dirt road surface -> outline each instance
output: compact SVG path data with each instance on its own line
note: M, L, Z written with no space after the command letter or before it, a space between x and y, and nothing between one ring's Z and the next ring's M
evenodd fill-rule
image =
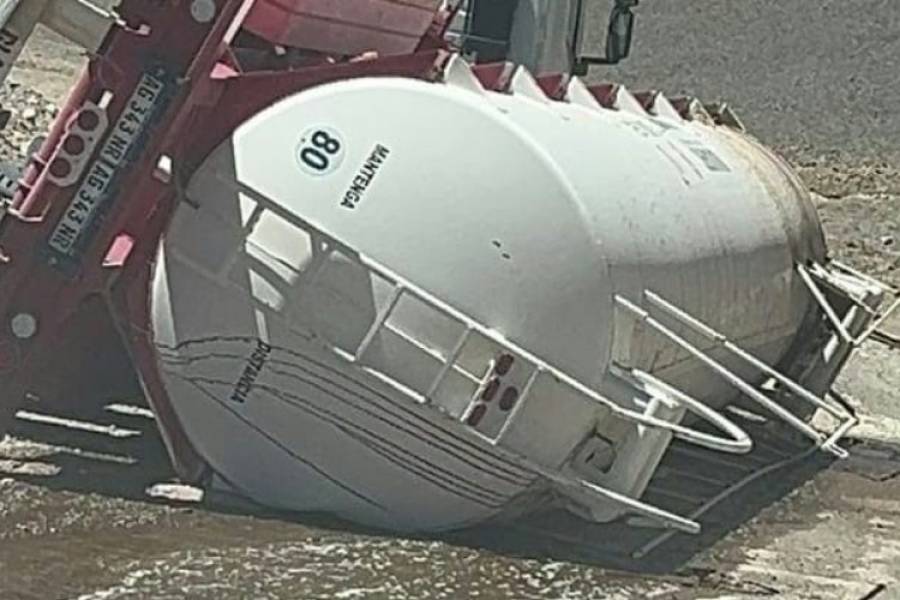
M705 533L696 539L677 536L637 561L626 558L629 540L599 529L557 539L538 535L540 524L440 539L403 539L356 531L322 517L271 514L218 499L197 503L151 498L146 489L172 478L150 416L133 399L103 398L64 424L41 415L41 405L28 406L12 436L0 444L0 595L1 599L238 598L670 598L900 599L900 353L867 344L837 385L863 414L849 461L800 460L755 482L704 518ZM900 49L900 4L893 0L647 0L641 4L634 57L621 67L591 74L593 78L623 81L635 90L652 88L730 102L753 132L791 158L815 194L834 254L894 284L900 284ZM2 100L16 114L0 145L2 156L19 155L32 135L43 127L78 71L79 52L55 36L43 33L34 39ZM604 26L606 2L597 2L590 22L596 30ZM900 331L896 318L886 328Z

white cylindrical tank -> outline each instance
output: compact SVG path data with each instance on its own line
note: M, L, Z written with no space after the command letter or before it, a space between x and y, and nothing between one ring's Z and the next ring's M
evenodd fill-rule
M472 388L443 389L438 411L432 406L400 407L392 398L427 391L441 358L452 354L451 328L425 306L407 306L395 317L393 332L367 333L390 306L393 288L358 265L358 253L587 385L601 390L614 358L643 369L712 404L721 405L733 397L730 387L653 332L630 326L614 308L617 294L640 304L644 290L654 291L773 365L784 359L813 306L794 265L824 259L823 237L806 192L782 162L745 135L724 127L682 119L673 111L647 114L624 91L619 110L603 108L577 79L564 102L548 99L525 70L518 71L509 92L486 91L463 64L453 63L443 84L387 78L353 80L321 86L284 100L246 122L197 172L162 246L153 289L154 330L167 389L192 441L222 479L256 500L288 508L331 510L353 519L398 528L427 529L454 527L492 516L533 488L536 476L525 468L503 465L502 427L473 441L473 457L465 457L453 427L465 428ZM534 461L558 469L603 415L559 400L556 413L549 408ZM482 469L477 453L498 465ZM453 491L471 486L466 499ZM366 360L351 360L358 349Z

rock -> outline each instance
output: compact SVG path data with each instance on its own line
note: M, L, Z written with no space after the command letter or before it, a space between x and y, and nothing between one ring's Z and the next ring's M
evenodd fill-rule
M204 495L203 490L196 487L182 484L170 483L159 483L151 485L144 491L150 498L180 502L202 502Z
M35 121L38 115L38 111L34 107L30 106L25 108L22 112L22 118L29 121Z

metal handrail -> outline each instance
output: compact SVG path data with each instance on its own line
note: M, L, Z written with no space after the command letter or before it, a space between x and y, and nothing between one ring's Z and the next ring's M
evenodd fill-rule
M900 308L900 289L878 280L838 261L831 261L830 264L845 273L870 284L882 291L893 296L893 300L888 307L880 311L874 311L869 307L864 306L868 312L875 317L872 321L858 336L854 337L850 334L843 322L839 319L831 305L813 278L813 274L827 282L828 272L822 265L815 263L812 270L803 265L798 265L797 270L808 289L840 336L845 342L856 348L879 331L880 327ZM856 300L848 294L851 300Z
M713 436L702 431L660 419L622 406L584 384L560 369L506 338L496 331L484 325L403 277L396 272L346 244L324 230L274 202L247 184L232 180L223 182L227 185L237 187L236 191L247 195L264 207L307 233L319 235L327 242L331 252L338 251L396 288L401 288L396 297L392 296L387 314L379 316L364 336L363 341L369 341L386 321L397 304L400 296L407 294L418 299L509 352L520 357L567 386L596 405L606 409L619 418L653 428L668 431L687 442L710 449L734 453L745 453L749 451L748 436L735 424L722 414L696 402L686 404L687 410L726 434L730 437ZM359 348L349 352L336 348L344 358L359 365ZM252 233L252 227L246 234Z
M762 406L814 441L817 446L841 458L848 457L847 451L837 445L837 441L858 422L856 416L837 409L796 382L771 367L733 343L725 336L651 291L645 291L645 296L649 302L694 332L718 344L732 355L779 382L803 399L824 410L841 422L834 432L826 436L773 400L694 345L651 316L648 312L620 296L615 297L618 305L671 341L675 345L686 351L758 404Z
M744 453L752 446L748 435L723 415L688 397L674 392L672 400L683 403L686 409L707 420L731 437L720 437L669 422L622 407L502 336L408 281L393 271L347 245L305 219L290 212L253 188L221 174L215 174L216 178L233 191L251 197L263 210L268 210L312 236L320 253L315 262L314 270L318 275L329 254L339 252L395 287L386 304L352 353L326 341L325 348L418 403L428 403L450 370L459 367L456 362L467 340L474 333L531 363L534 369L521 399L529 393L537 377L548 373L558 382L568 385L597 405L602 406L621 418L646 426L667 431L687 442L715 450L734 453ZM428 353L444 363L425 395L378 370L364 365L364 353L380 327L390 328L389 317L405 293L416 297L462 325L463 330L447 357ZM636 514L651 519L666 528L691 533L699 533L700 525L695 521L559 470L549 468L497 441L503 436L498 435L492 443L497 449L547 481L574 501L590 506L597 502L617 504L624 513ZM247 239L261 219L254 219L244 227L236 228L235 233ZM648 375L644 382L653 384L659 390L666 390L665 384ZM213 279L223 274L208 273ZM205 273L205 267L194 265Z

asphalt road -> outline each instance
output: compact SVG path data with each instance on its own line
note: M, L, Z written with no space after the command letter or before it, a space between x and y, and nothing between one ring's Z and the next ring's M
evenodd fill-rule
M595 67L591 78L624 81L633 89L657 89L674 94L688 93L707 101L726 100L736 108L749 129L765 141L780 146L800 146L815 154L838 152L840 156L900 163L900 2L895 0L644 0L636 10L638 18L632 56L618 68ZM592 38L601 39L610 0L593 0Z

